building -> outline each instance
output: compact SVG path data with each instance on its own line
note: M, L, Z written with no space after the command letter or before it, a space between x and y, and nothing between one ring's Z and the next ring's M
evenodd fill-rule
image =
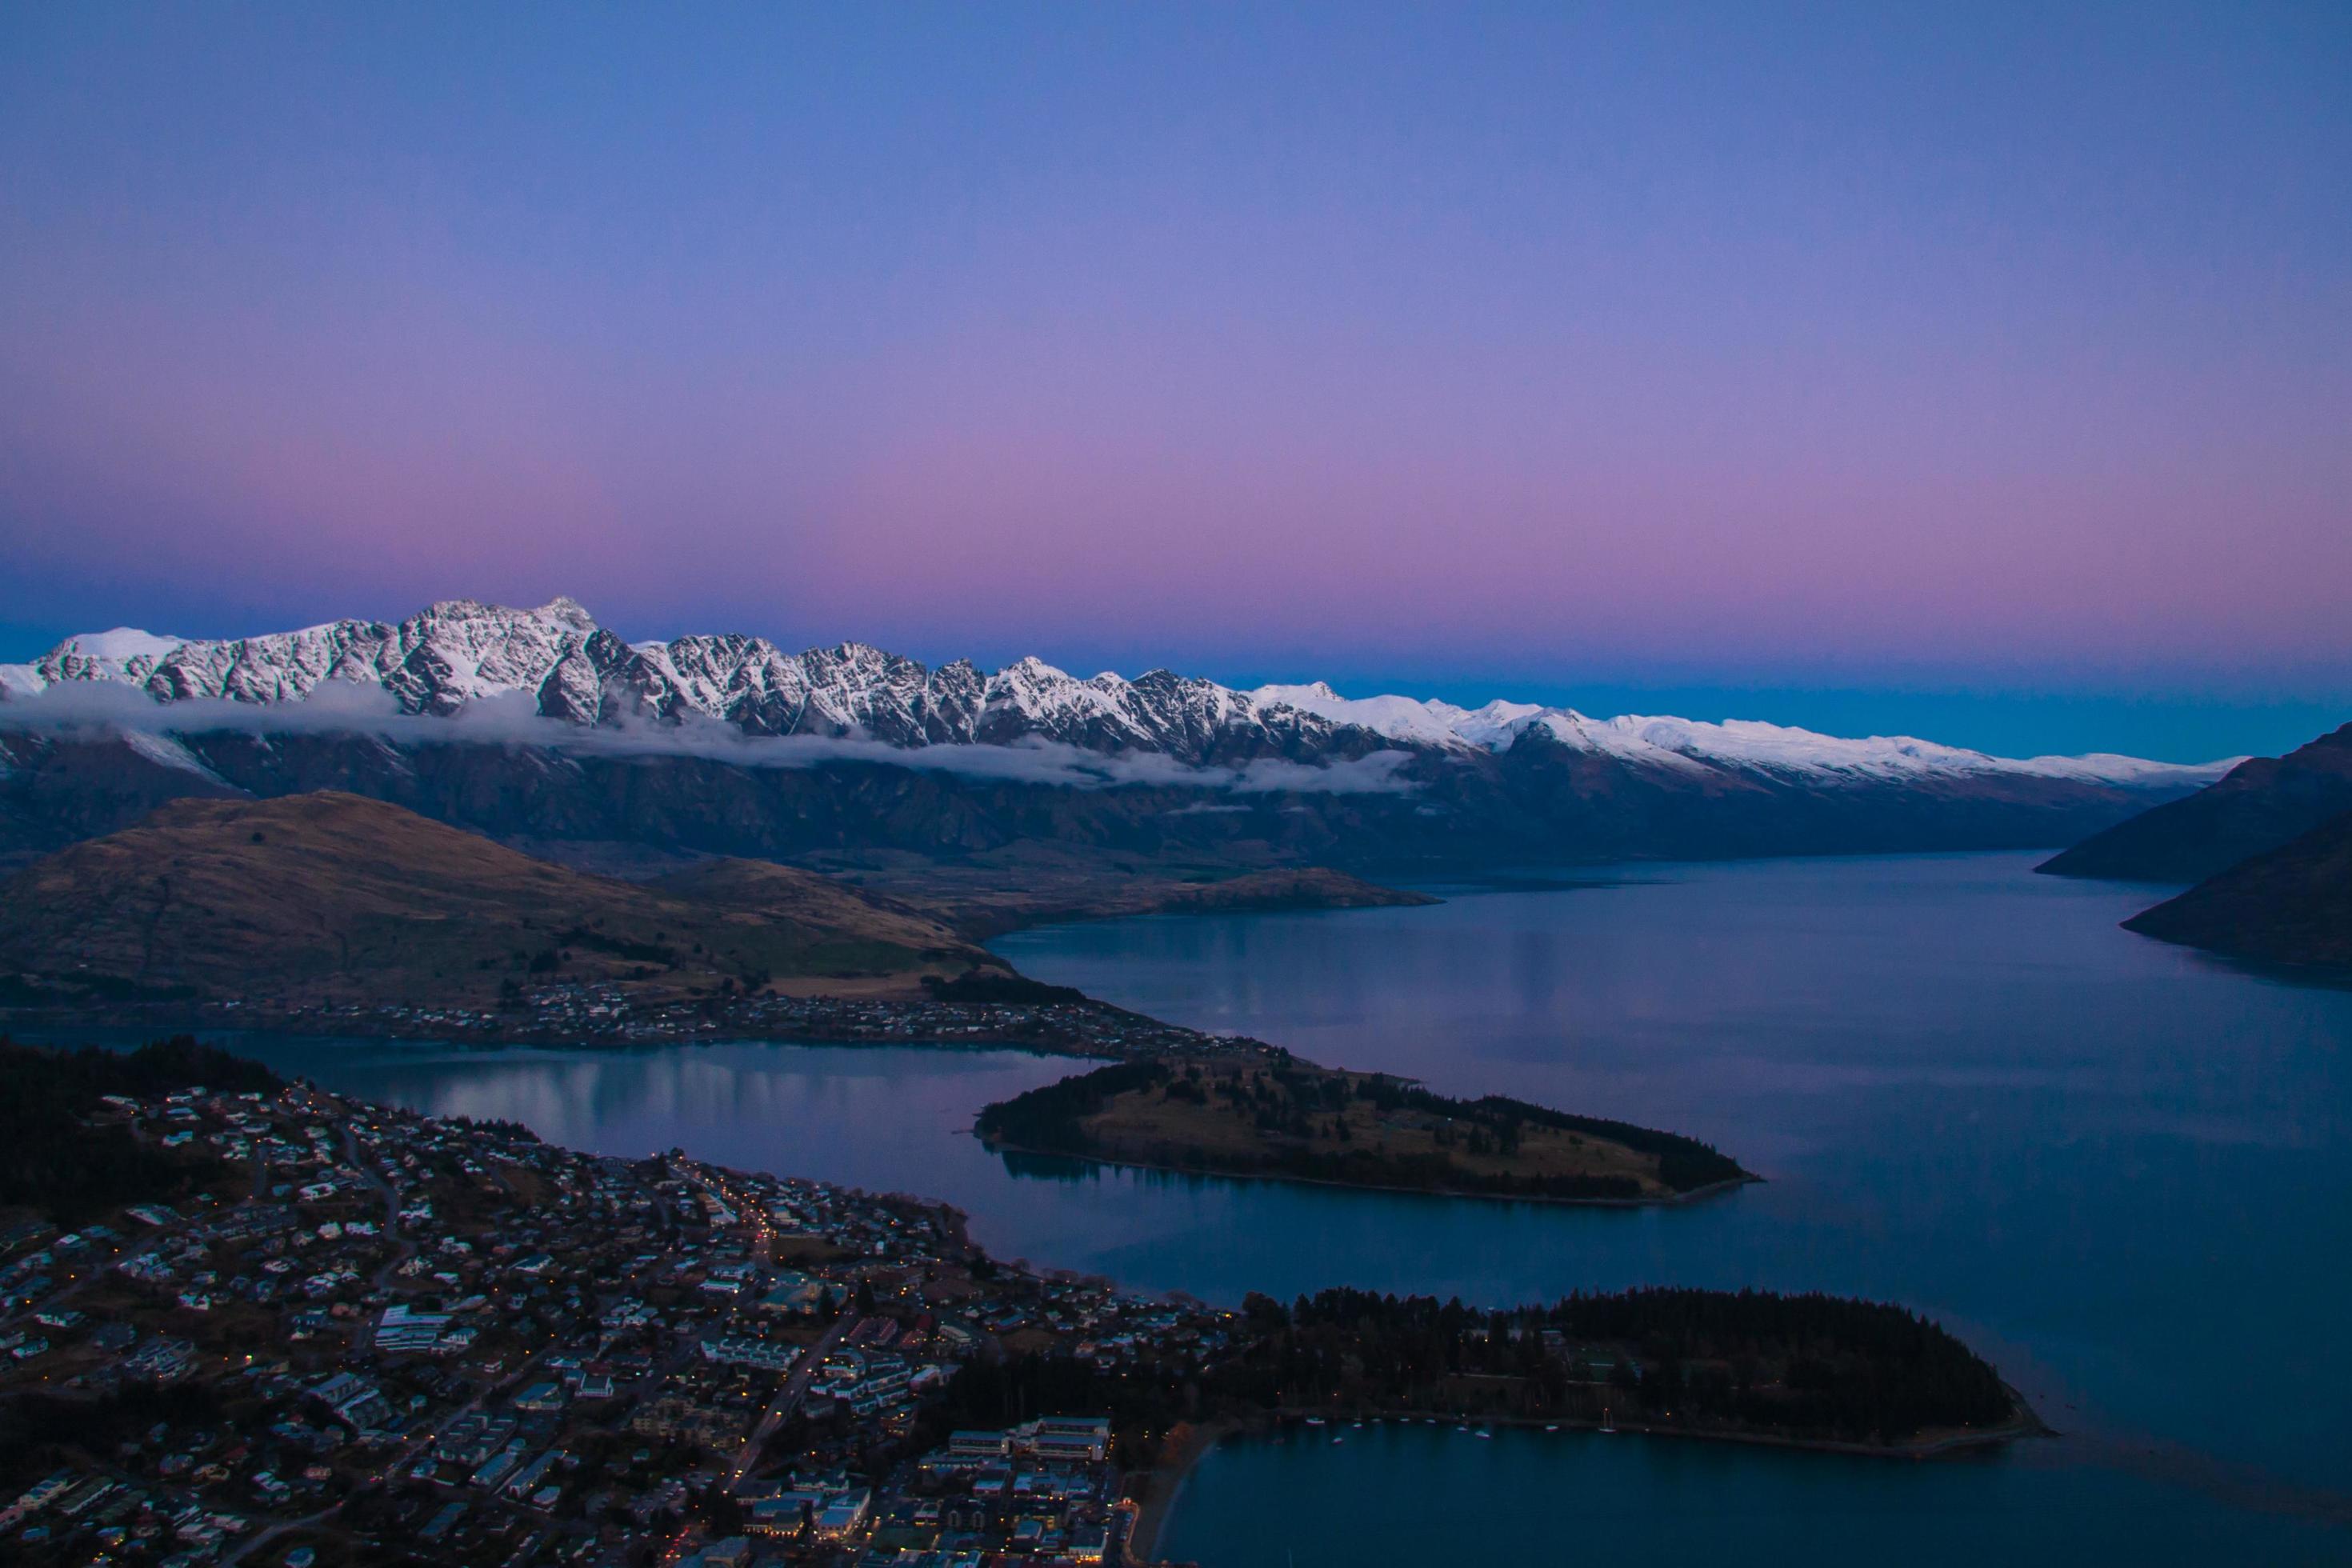
M441 1337L450 1322L449 1314L415 1310L403 1303L384 1307L375 1329L374 1343L377 1350L385 1354L431 1353L439 1348Z

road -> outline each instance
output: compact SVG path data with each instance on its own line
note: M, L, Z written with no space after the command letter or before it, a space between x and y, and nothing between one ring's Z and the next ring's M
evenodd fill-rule
M782 1387L742 1445L730 1477L730 1489L740 1489L768 1438L799 1405L822 1362L854 1327L857 1318L851 1312L836 1320L816 1343L802 1352ZM765 1209L757 1202L733 1190L721 1176L707 1182L698 1172L685 1171L677 1173L706 1189L735 1215L738 1223L751 1226L757 1252L766 1259L773 1244L773 1229Z
M265 1546L289 1533L316 1526L329 1519L341 1506L340 1501L302 1518L274 1523L247 1538L219 1559L220 1568L226 1568L258 1552Z
M856 1320L848 1315L837 1320L819 1341L802 1354L776 1396L747 1438L735 1463L730 1480L730 1490L740 1487L770 1435L789 1416L803 1396L814 1373L824 1360L854 1326Z
M359 1148L347 1111L341 1117L340 1129L346 1159L368 1184L379 1193L384 1206L383 1235L395 1245L393 1256L373 1274L370 1286L373 1295L388 1295L394 1272L418 1254L418 1243L403 1233L399 1225L400 1194ZM352 1352L356 1355L372 1349L377 1317L369 1313L353 1327Z

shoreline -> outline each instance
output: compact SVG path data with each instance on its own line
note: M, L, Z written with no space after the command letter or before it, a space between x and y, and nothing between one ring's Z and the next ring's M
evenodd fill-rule
M682 1037L602 1037L568 1035L485 1037L452 1033L318 1026L248 1020L159 1023L63 1018L47 1015L32 1020L0 1009L0 1037L27 1040L50 1030L136 1035L144 1039L183 1034L201 1036L251 1036L288 1041L344 1039L407 1047L487 1052L526 1048L558 1053L697 1047L738 1044L770 1044L857 1049L891 1047L933 1051L1003 1051L1075 1061L1117 1060L1096 1051L1013 1037L858 1037L845 1031L788 1032L728 1029Z
M77 1016L71 1011L0 1008L0 1035L22 1035L54 1029L117 1031L161 1036L175 1034L237 1034L294 1038L349 1038L481 1050L525 1047L556 1050L640 1048L735 1043L761 1043L1021 1050L1034 1055L1097 1061L1120 1059L1118 1053L1081 1041L1045 1040L1013 1034L981 1034L953 1038L877 1034L859 1036L853 1028L782 1028L753 1024L673 1036L593 1035L578 1030L506 1030L492 1032L373 1026L368 1021L275 1016L226 1017L177 1013L149 1018L127 1018L121 1015Z
M1639 1209L1675 1207L1722 1195L1768 1179L1751 1173L1679 1193L1636 1198L1576 1197L1341 1181L1269 1171L1238 1171L1162 1164L1098 1154L1038 1148L1001 1140L992 1142L970 1130L991 1152L1020 1153L1041 1158L1058 1158L1139 1171L1240 1182L1264 1181L1355 1192L1506 1203L1528 1203L1566 1206Z
M1597 1433L1599 1421L1573 1415L1517 1416L1408 1407L1320 1405L1250 1409L1172 1426L1137 1503L1128 1536L1128 1553L1138 1562L1150 1562L1192 1472L1206 1455L1233 1436L1263 1435L1281 1426L1310 1420L1415 1423ZM1918 1460L2002 1447L2025 1436L2055 1435L2013 1385L2000 1383L2010 1401L2010 1419L1996 1426L1972 1429L1934 1429L1896 1443L1863 1442L1763 1431L1630 1421L1613 1428L1631 1436L1689 1438L1865 1458ZM969 1266L981 1262L1039 1281L1111 1279L1103 1276L1037 1266L1026 1258L1001 1259L971 1238L968 1212L956 1204L918 1194L851 1186L845 1189L870 1200L900 1203L939 1216L949 1252ZM697 1161L722 1175L737 1173L737 1167ZM330 1096L362 1107L375 1103L359 1096ZM809 1180L766 1172L773 1181ZM545 1140L554 1147L579 1152L568 1144ZM1178 1292L1160 1292L1160 1300L1176 1299Z
M1159 1562L1159 1542L1193 1469L1206 1455L1229 1437L1253 1429L1255 1424L1243 1420L1223 1419L1183 1424L1170 1434L1170 1446L1148 1474L1147 1493L1139 1503L1127 1540L1125 1554L1130 1568Z
M1523 1431L1600 1435L1599 1423L1591 1420L1507 1416L1467 1417L1459 1413L1400 1409L1345 1412L1287 1406L1247 1415L1183 1425L1171 1434L1171 1446L1149 1473L1149 1493L1139 1504L1129 1540L1129 1563L1138 1566L1159 1563L1159 1543L1193 1472L1207 1455L1231 1438L1263 1437L1316 1416L1336 1425L1341 1421L1507 1428ZM1616 1425L1612 1435L1712 1442L1875 1459L1922 1462L2005 1447L2013 1442L2058 1435L2014 1387L2004 1383L2012 1401L2012 1421L1997 1427L1918 1437L1892 1445L1678 1426Z
M725 1028L682 1037L589 1037L556 1031L505 1032L490 1036L359 1026L336 1027L331 1019L317 1026L279 1017L192 1021L184 1013L169 1021L125 1022L119 1016L71 1018L52 1012L0 1008L0 1037L32 1038L47 1029L79 1033L253 1035L289 1040L354 1039L457 1051L537 1049L559 1053L769 1044L849 1049L896 1048L944 1051L992 1050L1077 1061L1145 1060L1160 1052L1113 1048L995 1033L957 1037L859 1035L853 1029ZM1543 1194L1336 1180L1273 1171L1182 1166L982 1139L988 1152L1081 1161L1095 1165L1236 1182L1265 1181L1371 1194L1595 1208L1674 1208L1715 1198L1768 1179L1752 1172L1686 1190L1631 1198ZM1215 1042L1227 1050L1278 1051L1262 1043L1218 1037Z
M956 1037L858 1035L854 1028L724 1028L681 1037L583 1037L574 1031L516 1031L487 1036L363 1026L364 1020L341 1028L332 1020L294 1022L282 1016L205 1020L181 1014L164 1020L132 1022L115 1016L69 1017L53 1012L0 1008L0 1038L31 1038L46 1031L142 1034L253 1035L288 1040L355 1039L464 1052L537 1049L558 1053L769 1044L845 1049L898 1048L935 1051L1004 1051L1077 1061L1143 1059L1160 1053L1116 1049L999 1033ZM1367 1194L1591 1208L1651 1209L1687 1206L1768 1181L1752 1172L1685 1190L1636 1197L1572 1196L1339 1180L1282 1172L1181 1165L990 1140L968 1128L988 1152L1078 1161L1098 1166L1234 1182L1270 1182ZM1259 1042L1218 1039L1225 1048L1272 1050Z

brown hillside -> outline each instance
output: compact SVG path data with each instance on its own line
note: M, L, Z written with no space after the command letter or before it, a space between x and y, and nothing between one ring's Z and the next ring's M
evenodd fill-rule
M43 978L308 999L479 1001L511 981L623 980L670 989L758 979L956 973L988 959L937 922L810 874L727 861L698 868L664 888L635 885L560 868L377 800L325 791L264 801L177 800L133 827L64 849L0 882L0 971Z
M826 875L766 861L725 858L712 859L641 885L662 896L743 911L743 918L762 917L826 930L858 933L862 938L917 949L961 945L939 917L914 905L872 893Z

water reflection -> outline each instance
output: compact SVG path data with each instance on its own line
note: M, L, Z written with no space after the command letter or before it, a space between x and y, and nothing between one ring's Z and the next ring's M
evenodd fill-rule
M1992 1356L2074 1438L1998 1462L2000 1471L2074 1469L2105 1478L2084 1492L1996 1495L1982 1507L2056 1517L2074 1509L2137 1508L2141 1484L2196 1492L2210 1507L2253 1496L2341 1499L2352 1487L2342 1395L2352 1387L2352 1342L2338 1321L2352 1279L2352 996L2218 966L2115 929L2146 891L2035 878L2022 856L1676 868L1610 886L1465 895L1433 909L1117 922L1023 933L1000 944L1026 972L1202 1027L1244 1029L1324 1060L1407 1073L1453 1093L1499 1090L1705 1136L1771 1180L1688 1209L1585 1209L1227 1181L990 1153L965 1132L980 1106L1072 1071L1070 1062L997 1052L740 1045L629 1052L428 1052L347 1042L257 1050L341 1087L446 1113L509 1117L575 1146L629 1155L677 1144L712 1160L944 1198L971 1212L976 1237L1000 1254L1224 1301L1342 1283L1504 1303L1654 1281L1823 1289L1905 1301L1945 1321Z

